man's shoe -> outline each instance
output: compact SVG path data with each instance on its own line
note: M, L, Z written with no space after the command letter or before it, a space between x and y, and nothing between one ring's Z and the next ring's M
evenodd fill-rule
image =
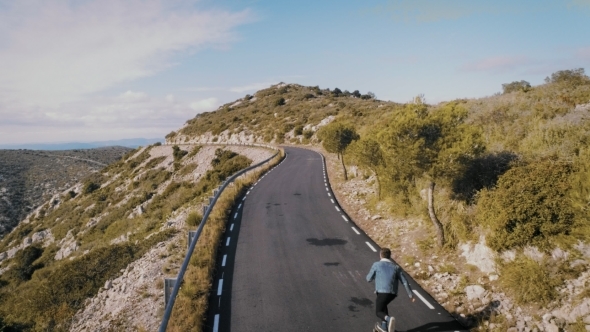
M383 332L387 332L387 330L383 328L381 323L376 323L375 326L375 331Z
M393 316L389 316L389 320L387 322L387 331L390 332L395 332L395 318Z

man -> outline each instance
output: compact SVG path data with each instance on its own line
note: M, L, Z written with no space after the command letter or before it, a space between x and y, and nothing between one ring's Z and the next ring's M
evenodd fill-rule
M376 302L376 314L382 321L381 326L377 325L382 330L390 332L394 332L395 318L389 315L387 305L394 300L397 295L398 287L398 280L400 280L413 303L415 300L410 287L400 267L391 260L391 251L387 248L382 248L380 252L380 261L374 263L371 268L366 278L368 282L375 280L375 285L377 297Z

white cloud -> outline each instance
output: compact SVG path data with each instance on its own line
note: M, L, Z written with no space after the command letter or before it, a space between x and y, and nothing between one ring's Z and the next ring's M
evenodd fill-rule
M141 92L134 92L130 90L126 91L126 92L119 95L119 99L123 101L130 102L135 102L144 100L148 97L145 93Z
M7 1L0 0L0 118L0 141L14 140L16 127L22 134L37 126L58 127L64 131L79 126L98 129L102 123L105 132L115 127L120 131L126 126L137 128L159 128L175 123L179 126L194 113L188 105L165 100L152 98L142 92L129 90L115 97L104 96L105 91L143 77L154 75L174 65L175 56L190 54L206 47L225 47L235 39L233 32L237 26L253 21L253 16L249 11L233 12L218 10L199 10L197 1L190 0L87 0L78 2L53 0ZM37 128L34 133L49 132ZM181 122L176 116L184 117Z
M172 94L168 94L165 98L166 101L170 103L174 103L175 101L175 96Z
M215 109L219 106L219 102L217 98L206 98L208 99L203 99L198 101L192 102L190 105L191 108L196 111L199 112L211 111Z
M232 40L231 29L250 20L249 12L234 13L215 11L201 12L188 8L175 8L179 1L150 0L144 1L136 0L122 1L114 0L86 1L80 4L70 5L65 1L15 1L0 13L0 21L4 21L1 34L9 41L0 50L0 90L11 94L17 100L36 105L57 105L62 102L75 100L86 94L103 90L115 84L151 75L169 66L170 56L176 52L191 50L210 44L225 44Z

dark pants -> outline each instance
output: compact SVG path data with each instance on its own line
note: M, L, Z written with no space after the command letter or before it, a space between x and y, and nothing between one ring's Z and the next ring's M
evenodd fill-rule
M376 306L376 315L383 320L385 320L385 316L389 316L387 305L395 299L396 295L397 294L385 293L377 293Z

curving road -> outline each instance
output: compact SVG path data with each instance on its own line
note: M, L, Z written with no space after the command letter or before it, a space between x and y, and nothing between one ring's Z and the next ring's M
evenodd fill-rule
M374 284L366 282L365 277L373 262L378 260L378 246L356 226L339 207L329 187L329 179L325 178L324 163L320 154L305 149L285 148L287 158L252 187L232 213L219 253L217 270L209 303L209 309L204 330L217 332L276 331L370 331L378 319L374 312ZM466 331L451 315L411 279L411 286L419 296L413 304L401 286L399 296L389 306L390 311L396 318L398 331Z

